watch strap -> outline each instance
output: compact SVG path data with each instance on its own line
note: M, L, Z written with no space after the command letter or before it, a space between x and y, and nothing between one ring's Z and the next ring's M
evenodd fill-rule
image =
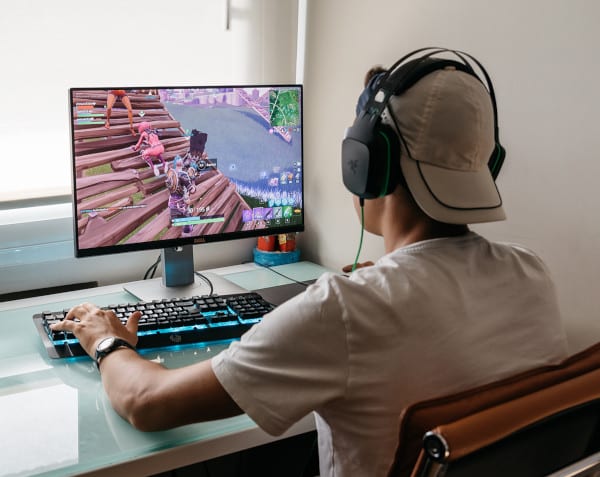
M111 345L105 349L101 350L97 348L95 354L95 363L99 370L101 360L114 351L118 349L124 348L128 348L136 351L135 347L128 342L120 338L115 337ZM100 343L104 341L103 339Z

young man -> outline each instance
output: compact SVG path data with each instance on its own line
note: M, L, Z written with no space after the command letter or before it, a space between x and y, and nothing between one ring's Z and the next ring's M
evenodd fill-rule
M385 189L369 199L354 191L357 208L364 206L364 228L384 239L386 254L372 266L357 269L348 277L327 273L302 294L281 305L214 359L171 371L140 357L126 345L102 358L99 365L105 389L116 411L138 428L150 431L203 420L221 418L244 412L268 433L279 434L307 413L315 412L319 441L320 472L322 476L385 476L390 469L397 443L399 414L408 404L490 382L524 370L564 359L567 349L553 286L543 262L532 252L519 246L492 243L468 229L468 223L502 220L505 213L487 162L495 146L493 105L487 89L477 77L454 67L436 68L390 96L377 120L398 138L398 150L391 155ZM85 303L72 309L57 329L73 331L91 356L113 336L135 345L138 314L133 314L124 328L112 314ZM366 106L360 108L358 119L372 110L373 87ZM353 171L360 167L352 156L347 165Z

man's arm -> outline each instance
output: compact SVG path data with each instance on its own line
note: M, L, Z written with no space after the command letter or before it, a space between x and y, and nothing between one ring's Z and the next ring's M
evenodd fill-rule
M103 384L112 405L116 411L138 429L146 431L162 430L194 422L223 418L241 414L241 410L223 388L214 373L209 360L177 369L167 369L156 363L144 359L135 352L127 348L122 348L112 352L101 360L100 368ZM97 344L105 337L116 336L134 345L137 343L137 327L141 313L135 312L124 327L113 313L99 309L93 305L85 304L73 308L62 322L54 325L53 329L72 331L90 356L94 355Z
M146 431L153 431L171 428L190 423L234 416L243 413L240 409L225 391L217 379L208 360L193 365L175 369L167 369L156 363L144 359L131 350L123 349L112 353L102 360L101 367L102 380L112 405L116 411L138 429Z

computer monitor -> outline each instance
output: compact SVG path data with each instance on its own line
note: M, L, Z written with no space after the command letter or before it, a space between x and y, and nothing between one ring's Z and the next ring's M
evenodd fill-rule
M196 284L192 251L195 244L303 231L304 224L303 178L302 85L254 85L250 86L126 88L70 88L70 95L75 255L79 257L154 249L162 249L163 287L178 293L189 293ZM153 299L165 294L164 290L144 293Z

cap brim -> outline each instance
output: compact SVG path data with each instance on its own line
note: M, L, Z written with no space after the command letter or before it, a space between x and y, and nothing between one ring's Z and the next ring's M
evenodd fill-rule
M501 198L491 174L487 167L477 171L457 171L432 165L428 163L412 160L405 151L401 156L401 165L403 173L411 193L418 205L428 215L439 222L458 224L465 224L498 221L506 219Z

